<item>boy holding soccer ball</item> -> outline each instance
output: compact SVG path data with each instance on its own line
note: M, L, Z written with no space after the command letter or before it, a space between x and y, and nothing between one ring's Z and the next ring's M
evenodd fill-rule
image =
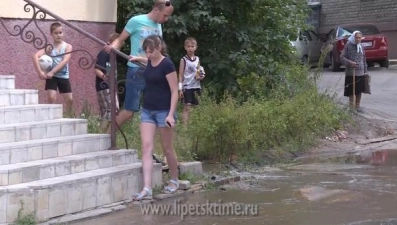
M40 79L45 80L45 89L47 92L48 99L48 103L52 104L56 103L57 89L63 97L67 107L66 108L67 112L71 112L72 108L73 101L72 92L71 86L69 78L69 67L68 63L72 54L64 54L72 51L72 45L69 44L63 41L63 28L61 24L56 22L50 26L50 30L53 41L53 49L51 50L42 49L36 52L33 56L33 63L37 73L38 73ZM40 65L39 60L44 54L50 55L53 62L51 67L47 71L43 71Z
M181 58L179 68L179 94L184 104L182 116L182 120L184 125L186 126L188 122L188 117L191 110L191 107L199 105L198 97L201 93L201 82L205 77L205 72L203 68L200 64L200 60L198 56L194 55L197 48L197 40L192 37L187 37L184 43L184 47L186 52L185 56Z

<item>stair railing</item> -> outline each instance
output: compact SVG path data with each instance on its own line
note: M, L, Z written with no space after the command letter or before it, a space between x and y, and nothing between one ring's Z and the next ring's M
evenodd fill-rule
M33 14L29 21L22 27L16 24L13 28L14 32L10 31L0 16L0 22L11 36L19 36L25 43L33 43L33 45L37 50L44 49L46 50L47 54L53 49L53 45L49 43L46 36L37 24L37 20L44 20L48 15L52 17L90 39L95 42L104 47L108 44L93 35L74 25L40 5L31 0L22 0L27 3L24 7L24 12L33 12ZM117 150L116 135L117 127L123 135L126 144L126 148L128 148L128 143L124 134L120 128L116 123L116 89L120 95L120 92L125 90L116 88L120 82L129 82L125 80L117 81L116 72L117 63L116 60L116 54L128 60L130 57L117 49L113 49L110 53L110 67L108 71L109 82L105 81L100 85L108 84L110 89L111 101L111 143L110 150ZM91 53L83 49L79 49L59 55L48 55L51 57L56 57L77 52L83 52L87 55L86 57L82 56L78 61L79 67L86 70L92 68L96 65L96 57L93 57ZM44 38L37 37L32 30L28 30L28 26L33 23ZM131 62L143 68L146 66L144 64L137 62Z

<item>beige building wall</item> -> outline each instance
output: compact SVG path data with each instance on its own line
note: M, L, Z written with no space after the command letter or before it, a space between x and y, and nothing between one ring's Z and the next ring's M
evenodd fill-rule
M104 22L111 22L115 23L117 20L117 0L31 0L35 3L45 8L64 19L68 20L81 21ZM19 18L23 19L32 17L32 11L28 12L24 12L24 6L26 2L22 0L0 0L0 17L9 18ZM47 15L46 19L54 19L48 15Z

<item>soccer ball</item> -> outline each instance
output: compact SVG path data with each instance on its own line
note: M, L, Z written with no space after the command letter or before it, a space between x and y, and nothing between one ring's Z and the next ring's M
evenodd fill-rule
M205 72L203 67L201 66L200 65L199 72L200 77L204 77L205 76Z
M42 55L39 59L39 63L40 67L43 72L47 72L51 70L53 62L53 61L51 57L47 55Z

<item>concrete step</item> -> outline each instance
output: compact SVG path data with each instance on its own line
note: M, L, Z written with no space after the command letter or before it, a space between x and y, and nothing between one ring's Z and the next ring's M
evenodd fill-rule
M110 136L107 134L83 134L79 135L41 139L27 141L6 143L0 144L0 165L5 165L9 164L20 163L38 160L47 159L65 156L80 154L98 151L107 150L110 146Z
M45 179L62 176L94 170L133 163L137 162L138 158L136 150L118 150L116 151L106 150L104 151L92 152L88 153L40 160L6 165L0 166L0 186L12 185Z
M0 107L0 125L6 124L17 123L30 122L46 120L58 119L62 118L63 114L63 106L60 104L40 104L36 105L26 105L12 106Z
M15 89L15 75L0 75L0 90L4 90Z
M0 187L0 223L13 223L17 217L20 206L23 201L24 213L33 213L37 220L44 222L52 218L85 210L93 209L101 206L130 199L133 195L141 190L143 185L141 163L130 164L113 167L85 172L26 183ZM153 175L152 181L153 187L161 185L162 179L161 164L154 164Z
M59 119L40 121L0 125L0 143L15 142L23 141L56 137L65 136L69 136L87 133L87 120L83 119L67 119L63 118Z
M38 104L38 90L33 90L15 89L11 89L9 90L0 90L0 107L4 106L25 105Z

